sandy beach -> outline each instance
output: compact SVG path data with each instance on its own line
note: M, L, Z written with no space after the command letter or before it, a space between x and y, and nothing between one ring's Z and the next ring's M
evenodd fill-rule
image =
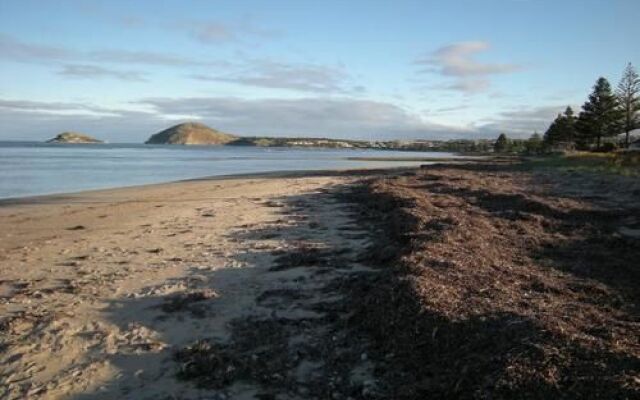
M326 399L422 398L426 395L483 398L492 394L510 398L524 390L535 398L569 393L581 397L627 398L640 391L636 260L640 250L640 221L637 217L639 188L637 178L529 170L516 162L434 165L420 169L282 174L201 180L4 201L0 205L0 348L0 399Z
M0 224L3 228L0 240L0 315L2 319L2 398L199 398L202 392L176 378L177 364L173 359L175 351L206 337L229 343L239 322L268 317L301 323L286 335L300 339L327 324L318 308L332 298L331 283L343 275L368 271L345 254L337 268L310 271L304 268L277 268L279 256L304 248L333 251L338 247L355 254L367 238L353 223L348 209L331 194L352 181L354 177L308 177L205 180L8 201L0 206ZM262 389L255 383L226 388L226 397L251 398ZM314 379L316 366L312 361L301 363L298 372L301 383ZM362 359L353 379L367 380L369 363ZM263 334L276 349L266 329ZM254 361L260 362L258 351Z

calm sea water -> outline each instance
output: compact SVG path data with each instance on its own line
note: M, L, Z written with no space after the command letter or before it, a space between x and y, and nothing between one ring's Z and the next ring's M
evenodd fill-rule
M137 185L211 176L276 171L334 169L410 165L421 164L414 162L372 162L348 160L347 157L384 157L388 158L451 157L451 153L405 152L371 150L266 148L232 146L218 147L201 146L195 147L181 146L125 144L89 144L77 145L24 142L0 142L0 198L18 197Z

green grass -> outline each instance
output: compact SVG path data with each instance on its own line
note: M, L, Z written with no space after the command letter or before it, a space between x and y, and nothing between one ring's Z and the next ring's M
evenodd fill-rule
M640 176L640 152L619 152L603 153L577 152L564 155L556 155L544 157L531 158L526 161L524 166L527 168L549 168L567 171L615 174L629 176Z

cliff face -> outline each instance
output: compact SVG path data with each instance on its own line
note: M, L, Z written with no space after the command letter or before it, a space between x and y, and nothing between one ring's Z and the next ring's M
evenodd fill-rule
M47 141L47 143L103 143L103 141L99 140L87 135L75 132L64 132L59 134L55 137Z
M200 123L184 123L169 128L153 135L144 143L149 144L171 144L194 145L219 145L229 143L237 138L232 135L220 132Z

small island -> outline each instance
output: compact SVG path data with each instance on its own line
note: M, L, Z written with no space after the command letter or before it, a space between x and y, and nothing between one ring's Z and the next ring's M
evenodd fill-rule
M99 140L88 135L76 132L64 132L59 134L55 137L47 141L47 143L68 143L79 144L100 143L104 143L103 141Z
M211 128L201 123L191 122L176 125L153 135L144 143L149 144L169 144L192 145L221 145L229 143L237 139L236 136L221 132Z

